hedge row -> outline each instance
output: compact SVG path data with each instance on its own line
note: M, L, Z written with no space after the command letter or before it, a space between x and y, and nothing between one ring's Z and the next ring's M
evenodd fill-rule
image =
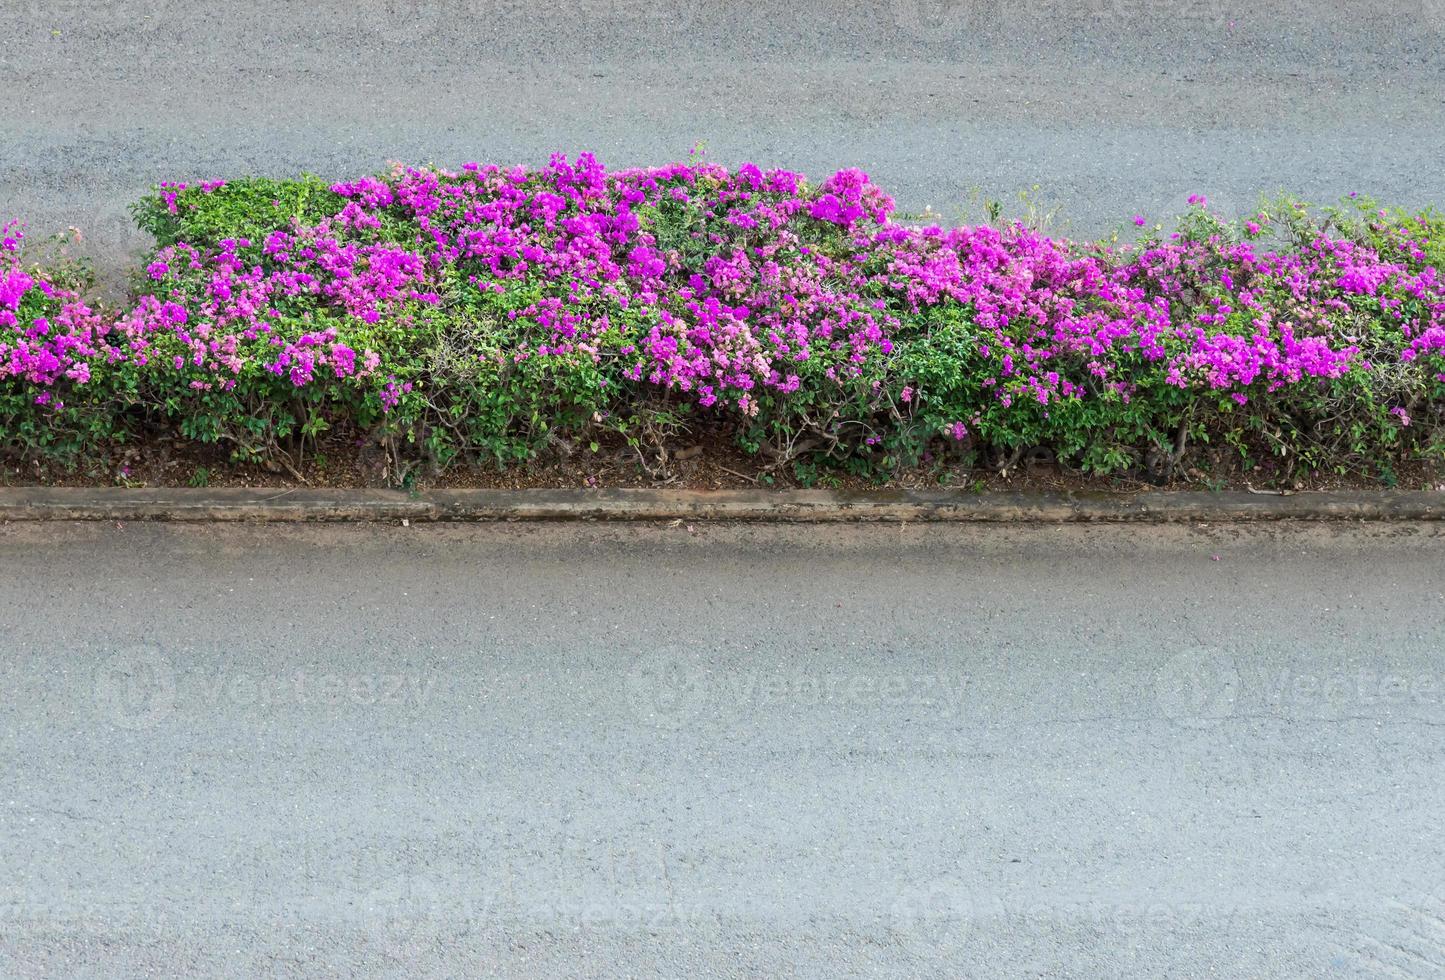
M73 268L36 268L15 225L7 226L0 256L0 422L9 454L73 461L160 435L228 446L238 460L289 456L335 427L387 448L406 473L466 461L513 465L576 443L625 440L645 463L693 427L725 432L765 464L810 480L831 469L882 477L934 460L1002 462L1039 447L1088 472L1166 471L1203 444L1244 458L1275 457L1286 469L1378 473L1441 450L1445 369L1445 219L1353 202L1319 212L1285 199L1239 221L1222 221L1198 198L1167 234L1138 216L1108 241L1062 241L1020 224L944 228L894 220L892 199L859 170L842 170L815 186L794 172L698 162L610 172L589 154L531 169L468 164L459 172L409 167L350 182L257 179L162 185L134 209L156 244L129 302L113 310L90 302Z

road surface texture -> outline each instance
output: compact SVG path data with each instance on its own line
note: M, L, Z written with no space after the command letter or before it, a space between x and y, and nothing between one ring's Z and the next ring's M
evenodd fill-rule
M820 176L847 164L864 166L912 212L930 205L951 219L964 211L974 190L1008 201L1030 187L1064 210L1059 228L1074 234L1106 233L1136 214L1166 218L1197 191L1225 211L1245 210L1282 187L1326 203L1355 190L1411 206L1445 201L1445 0L1247 2L1243 0L684 0L430 0L261 0L225 4L192 0L5 0L1 3L0 214L26 218L37 235L77 224L90 233L93 252L113 267L140 243L124 207L156 181L256 173L360 175L396 159L456 166L468 160L542 163L552 151L596 150L607 163L632 165L677 159L702 140L715 160L786 165Z
M1318 526L1313 528L596 526L263 527L104 525L0 526L0 607L6 610L0 717L0 976L1054 976L1221 977L1438 976L1445 967L1445 567L1439 526Z

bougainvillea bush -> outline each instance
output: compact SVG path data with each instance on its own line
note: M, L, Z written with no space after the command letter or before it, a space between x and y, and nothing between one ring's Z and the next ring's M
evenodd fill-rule
M1445 219L1355 202L1319 213L1285 200L1238 221L1222 221L1198 198L1167 233L1139 218L1107 242L1068 242L1019 224L946 228L896 220L891 198L859 170L843 170L815 185L793 172L699 162L610 172L587 154L534 169L469 164L457 172L411 166L348 182L254 179L161 187L136 207L137 221L157 239L130 302L115 310L88 303L79 284L28 264L17 227L7 226L0 258L0 422L10 454L78 459L119 442L165 436L226 447L238 460L288 457L331 431L387 449L404 475L464 462L509 465L603 440L630 445L648 467L698 429L725 433L766 468L811 479L830 470L884 477L940 459L998 466L1040 450L1086 472L1167 472L1202 447L1281 462L1282 468L1378 474L1441 449L1445 349Z

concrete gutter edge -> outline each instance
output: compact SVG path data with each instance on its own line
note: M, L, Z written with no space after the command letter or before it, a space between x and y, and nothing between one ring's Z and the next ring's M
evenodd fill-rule
M1276 495L1241 492L1173 492L1058 494L883 490L865 492L736 490L701 491L650 489L438 490L417 494L388 490L37 488L0 488L0 521L378 522L415 521L616 521L719 520L777 522L1221 522L1284 520L1431 521L1445 519L1445 493L1420 491L1316 492Z

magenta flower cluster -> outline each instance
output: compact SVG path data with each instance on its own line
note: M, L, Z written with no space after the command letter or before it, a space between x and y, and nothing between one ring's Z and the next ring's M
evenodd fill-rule
M861 386L909 412L947 395L907 373L901 347L917 341L939 310L958 310L971 326L965 356L974 406L955 405L938 432L962 440L985 412L1103 398L1128 403L1146 375L1179 390L1218 393L1239 402L1293 386L1316 385L1391 362L1437 377L1445 345L1445 280L1429 260L1429 239L1382 221L1376 244L1318 231L1299 242L1270 235L1281 216L1259 214L1237 229L1212 220L1201 198L1178 233L1125 245L1069 242L1019 225L945 228L894 221L892 199L859 170L842 170L815 187L795 172L699 162L611 172L586 153L575 161L557 155L542 169L469 164L458 172L400 166L387 175L334 184L330 215L308 223L277 216L264 236L181 242L158 250L146 268L149 286L122 311L104 312L21 266L18 232L8 226L0 259L0 380L28 389L38 405L64 401L108 371L145 369L150 384L201 392L233 390L250 377L294 386L337 385L390 410L428 387L427 352L441 334L465 330L506 336L510 347L476 344L477 359L584 361L615 370L614 381L672 391L704 409L752 415L802 392L834 394ZM229 185L161 186L162 207L180 218Z

